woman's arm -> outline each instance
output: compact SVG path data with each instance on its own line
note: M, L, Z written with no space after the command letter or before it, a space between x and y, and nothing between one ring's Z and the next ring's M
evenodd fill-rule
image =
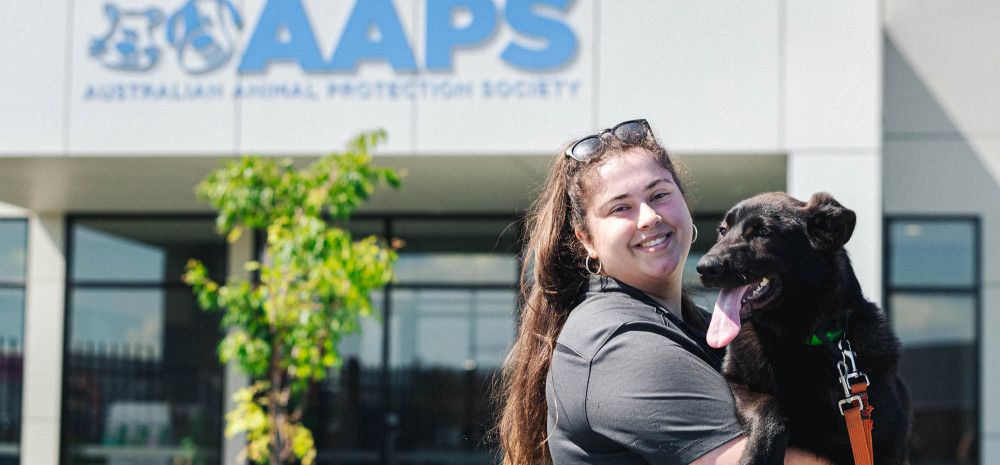
M746 439L744 435L739 437L716 448L691 463L691 465L738 465L746 444ZM831 465L831 463L820 458L801 450L792 448L794 449L786 449L784 461L785 465Z

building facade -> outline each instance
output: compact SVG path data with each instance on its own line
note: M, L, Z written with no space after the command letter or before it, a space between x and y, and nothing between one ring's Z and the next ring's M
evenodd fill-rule
M220 278L237 272L261 247L251 236L230 245L214 233L211 211L193 194L193 186L221 161L249 153L307 161L339 148L358 131L384 127L390 136L374 161L406 171L402 190L379 193L349 224L352 234L404 239L395 283L374 297L382 314L342 344L346 362L311 392L308 422L316 434L320 463L489 463L495 459L489 391L515 332L520 221L560 145L626 119L647 118L668 149L684 161L693 185L693 213L703 232L687 263L693 287L697 257L710 247L713 227L728 206L759 191L784 190L801 199L825 190L857 213L858 225L848 247L864 293L886 309L905 346L902 373L914 399L913 463L992 463L1000 459L1000 347L986 334L1000 326L1000 235L1000 94L991 87L1000 70L992 55L1000 8L981 0L935 5L910 0L793 2L778 0L740 2L531 0L119 0L100 4L42 0L8 6L1 20L0 76L0 366L0 464L235 463L241 440L221 435L228 395L247 379L215 361L218 316L198 311L179 274L187 258L198 257Z

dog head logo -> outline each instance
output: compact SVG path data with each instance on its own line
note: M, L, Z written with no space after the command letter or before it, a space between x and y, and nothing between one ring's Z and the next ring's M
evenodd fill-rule
M105 67L113 70L135 72L148 71L157 65L161 55L160 47L164 39L176 52L176 59L181 69L189 74L201 74L217 69L229 61L237 48L238 33L243 27L243 19L231 0L187 0L181 7L167 17L160 8L154 7L127 9L111 3L105 4L104 9L108 24L107 30L98 37L92 39L88 53Z
M166 26L166 40L176 49L178 63L183 70L191 74L200 74L216 69L230 60L236 48L236 34L243 26L242 18L230 0L189 0L170 17Z
M109 25L106 33L90 41L89 54L107 68L124 71L146 71L156 66L160 56L160 51L154 40L154 32L164 20L164 15L160 9L153 7L142 9L123 9L109 2L104 8Z

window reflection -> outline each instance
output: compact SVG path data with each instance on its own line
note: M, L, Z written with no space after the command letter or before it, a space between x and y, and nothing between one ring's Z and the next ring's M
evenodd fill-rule
M973 344L975 340L975 300L973 296L965 294L917 294L900 292L892 294L890 305L895 310L893 323L898 336L908 347L941 345L946 344Z
M212 220L120 219L70 219L71 247L67 310L67 355L65 362L62 439L64 443L63 464L168 464L186 461L209 464L219 463L222 425L222 371L215 354L219 336L219 315L200 311L190 289L179 282L184 265L190 257L203 260L213 276L224 276L227 246L215 233Z
M932 286L972 286L974 282L974 224L967 221L901 221L892 221L890 228L890 248L891 284L897 286L915 285Z
M485 436L491 422L490 388L514 337L515 290L518 273L516 230L511 219L384 219L382 224L369 220L352 220L348 226L356 239L369 232L388 231L405 243L394 271L394 284L374 297L376 304L387 311L385 319L372 318L363 321L361 334L344 337L340 345L344 363L309 394L311 408L305 421L312 427L318 449L317 464L394 463L435 463L492 464L497 447Z
M312 430L318 453L317 463L373 463L377 461L384 437L382 426L382 380L381 361L382 325L379 318L370 317L362 320L360 333L345 337L339 346L343 364L328 371L327 378L312 388L308 395L308 407L303 421ZM381 310L381 298L375 298L372 303Z
M17 464L20 460L19 448L22 422L21 402L23 391L23 347L25 279L27 248L27 221L20 219L0 219L0 464Z
M492 254L456 253L407 253L405 247L394 269L394 275L397 282L440 283L456 282L473 283L510 283L516 276L516 264L512 256Z
M76 253L73 272L74 279L81 281L94 280L117 281L162 282L164 277L165 252L161 248L135 240L86 227L80 226L74 230L73 240Z
M0 281L23 282L24 278L27 249L26 245L27 239L27 222L20 219L0 219Z
M70 350L74 353L80 353L94 347L122 347L142 358L162 359L163 350L163 339L165 308L165 290L161 289L79 289L74 291L72 297L73 307L70 335Z
M488 389L513 339L514 329L511 314L515 301L515 293L511 290L398 289L393 291L393 312L390 324L394 343L391 357L393 405L399 416L398 457L401 462L416 460L420 454L442 454L446 451L472 451L480 447L489 426ZM470 455L466 460L485 460L487 455Z
M902 345L902 355L899 374L908 388L912 403L914 417L909 446L912 465L978 463L978 390L979 363L977 327L979 286L975 263L977 226L975 220L896 219L888 221L888 280L887 284L888 310Z
M5 347L11 350L15 349L19 351L23 347L24 307L24 290L16 288L0 288L0 322L4 322L0 325L0 347Z
M188 258L204 256L213 263L205 263L216 280L224 280L225 262L219 262L218 247L226 243L216 234L213 221L184 219L158 220L139 220L135 219L109 220L82 219L74 221L71 234L71 274L73 281L81 283L179 283Z

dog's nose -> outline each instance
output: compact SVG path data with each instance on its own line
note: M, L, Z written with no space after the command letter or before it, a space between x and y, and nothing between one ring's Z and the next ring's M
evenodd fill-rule
M702 278L711 278L720 275L723 269L723 262L719 257L712 255L704 255L699 261L696 267L697 271Z

